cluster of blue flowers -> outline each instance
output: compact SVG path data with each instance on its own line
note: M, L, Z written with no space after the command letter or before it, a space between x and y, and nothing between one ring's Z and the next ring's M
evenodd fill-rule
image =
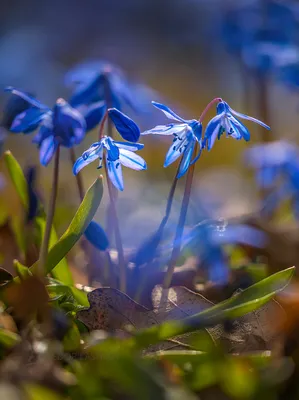
M49 164L59 146L70 148L81 143L90 130L99 125L99 140L91 145L73 165L73 174L77 174L86 166L94 161L98 161L98 169L105 163L108 177L114 186L121 192L124 188L122 165L135 170L145 170L147 166L143 158L135 153L145 145L138 143L141 135L172 135L173 139L165 158L164 167L168 166L181 157L176 178L182 177L191 165L197 161L204 149L211 150L216 140L224 135L239 140L250 141L249 129L237 118L248 120L269 129L263 122L235 111L221 98L216 98L209 103L199 120L195 119L188 120L181 117L164 104L152 102L153 106L163 112L172 122L165 125L159 125L141 133L138 126L122 109L127 108L133 112L143 108L145 97L136 97L136 86L130 86L120 70L109 64L101 62L94 71L89 64L71 71L67 76L67 83L75 82L76 88L68 103L59 97L52 109L44 105L30 94L11 87L5 89L22 101L21 108L16 107L17 101L13 103L10 131L14 133L29 134L37 129L37 133L33 140L39 148L41 164L45 166ZM211 265L211 278L216 281L227 280L227 273L221 248L223 241L215 240L214 230L206 225L205 230L194 228L190 240L205 237L205 257ZM237 227L225 231L229 241L251 243L252 231L244 227ZM96 237L105 236L101 226L92 221L86 232L86 237L93 243L97 243ZM108 118L124 141L117 141L114 137L103 135L106 119ZM203 122L206 112L216 103L216 115L207 124L203 134ZM104 244L100 249L105 250L108 245L107 237ZM241 230L245 234L242 240Z
M222 37L225 41L229 50L238 55L247 67L262 74L272 74L279 80L292 87L298 87L299 83L299 39L298 35L299 23L299 10L297 1L293 0L268 0L266 1L255 1L235 3L234 7L229 7L222 22Z
M173 135L174 139L166 155L164 167L169 166L182 155L182 159L179 167L178 178L182 177L188 169L199 157L203 148L211 150L217 138L219 139L225 132L227 137L231 137L237 140L243 139L249 142L250 134L245 125L238 120L237 116L257 123L268 129L271 129L259 120L237 112L230 108L228 104L221 99L215 99L218 101L217 108L217 114L207 125L204 136L202 138L202 121L193 119L189 120L183 119L165 105L156 102L152 102L154 106L161 110L167 117L177 122L159 126L141 133L138 127L134 121L116 108L108 108L108 115L117 130L126 142L118 142L107 136L102 137L99 141L91 145L76 162L73 169L75 175L84 167L98 158L101 169L105 149L105 158L109 177L116 188L122 191L124 188L121 165L137 170L143 170L147 168L145 161L133 152L143 148L142 144L137 143L141 135L155 134L162 135ZM93 114L93 121L100 122L104 115L103 108L107 108L104 99L99 100L103 94L101 85L96 92L95 88L86 92L86 113L83 115L63 99L58 99L52 110L28 94L13 88L5 89L29 102L30 107L14 118L11 127L11 131L17 133L22 132L27 134L39 128L38 133L33 140L38 146L40 150L40 162L44 165L48 164L59 145L69 148L82 142L88 129L92 125L89 120L90 115ZM71 103L80 104L81 108L84 100L85 91L75 94L71 99ZM196 145L198 142L198 154L192 159ZM114 93L114 98L118 98L118 92ZM89 96L92 91L93 97Z

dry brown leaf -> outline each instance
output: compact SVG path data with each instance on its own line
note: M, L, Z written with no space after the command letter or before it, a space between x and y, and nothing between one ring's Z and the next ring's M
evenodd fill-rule
M78 318L91 330L104 330L112 332L119 330L125 330L127 326L132 326L138 330L170 320L179 320L198 313L214 305L201 295L183 287L173 287L167 290L157 285L152 294L153 309L149 310L137 303L128 296L115 289L107 288L101 288L88 293L90 308L78 312ZM225 344L228 352L242 352L269 349L272 343L278 336L278 330L273 321L284 313L283 309L276 301L272 300L258 310L248 314L232 322L229 331L225 331L222 325L206 329L214 341L220 341ZM175 338L171 341L161 343L153 347L151 351L190 347L190 338L195 334L187 334Z

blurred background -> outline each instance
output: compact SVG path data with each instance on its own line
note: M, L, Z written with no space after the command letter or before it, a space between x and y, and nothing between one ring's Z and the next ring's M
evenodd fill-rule
M120 66L130 79L147 85L157 92L157 100L161 99L184 117L198 118L207 103L215 97L221 96L236 110L262 119L272 127L271 131L262 130L256 125L249 123L253 143L281 138L296 140L299 99L296 87L290 87L273 78L269 70L262 74L262 84L258 71L248 69L238 52L228 45L223 28L226 13L241 6L263 7L269 0L252 1L206 0L107 0L82 2L70 0L48 2L12 0L2 2L0 8L0 52L1 56L0 71L1 88L12 85L33 93L43 102L51 106L58 96L68 99L72 91L64 86L64 78L67 71L77 63L91 59L105 59ZM167 193L176 170L176 164L164 170L163 161L171 139L148 136L140 141L147 144L141 154L148 163L148 170L140 173L125 169L125 191L120 195L119 210L124 226L122 230L127 247L142 240L147 233L155 228L164 212ZM229 139L217 142L211 152L204 152L196 166L196 176L189 218L194 218L199 193L214 193L222 198L226 205L226 212L235 214L251 211L255 206L257 194L251 180L251 175L242 161L243 150L251 144ZM68 219L79 202L67 150L62 149L63 165L59 188L60 210L57 221ZM38 165L38 151L31 143L32 136L9 134L3 148L10 149L23 166ZM159 112L154 112L150 119L135 119L143 131L166 121ZM51 165L47 168L39 166L39 181L46 194L50 189ZM100 172L92 164L82 172L86 189ZM78 156L96 140L97 132L92 132L76 150ZM184 183L182 178L176 198L179 206ZM2 110L8 96L0 90L0 97ZM266 116L261 97L261 86L267 102ZM251 26L250 13L242 23ZM102 221L104 207L100 207L98 219ZM232 35L242 41L242 36ZM215 115L214 109L207 117ZM178 220L174 211L173 220Z

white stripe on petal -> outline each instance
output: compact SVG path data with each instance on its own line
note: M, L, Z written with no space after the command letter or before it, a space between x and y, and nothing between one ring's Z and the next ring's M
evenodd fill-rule
M188 141L188 140L186 136L185 135L183 139L176 138L176 141L172 144L167 153L166 156L164 164L164 167L166 167L170 165L172 163L181 155L182 155L185 150L186 145L187 147Z
M125 166L135 170L143 170L147 168L146 162L143 158L136 154L131 151L126 150L124 149L120 149L120 162Z
M168 135L179 134L185 130L188 126L187 124L171 124L167 125L159 125L151 129L141 133L141 135L155 134L164 135Z
M106 159L106 163L107 167L108 175L110 179L113 184L118 190L123 191L124 187L123 181L122 170L121 164L119 159L114 161L110 161Z

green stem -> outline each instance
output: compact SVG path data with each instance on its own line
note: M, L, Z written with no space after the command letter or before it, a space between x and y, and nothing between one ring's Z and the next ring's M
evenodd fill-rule
M43 239L40 251L39 262L39 272L42 277L45 272L46 259L47 259L49 243L54 216L58 188L59 170L59 163L60 147L59 145L55 153L54 164L53 177L52 184L51 195L47 213L47 217L45 230Z
M120 279L120 289L124 294L126 291L126 265L123 248L119 225L116 208L113 188L111 182L109 178L107 169L106 162L104 162L104 166L105 170L108 189L110 199L111 221L113 227L115 232L115 237L116 247L118 255L118 259Z

